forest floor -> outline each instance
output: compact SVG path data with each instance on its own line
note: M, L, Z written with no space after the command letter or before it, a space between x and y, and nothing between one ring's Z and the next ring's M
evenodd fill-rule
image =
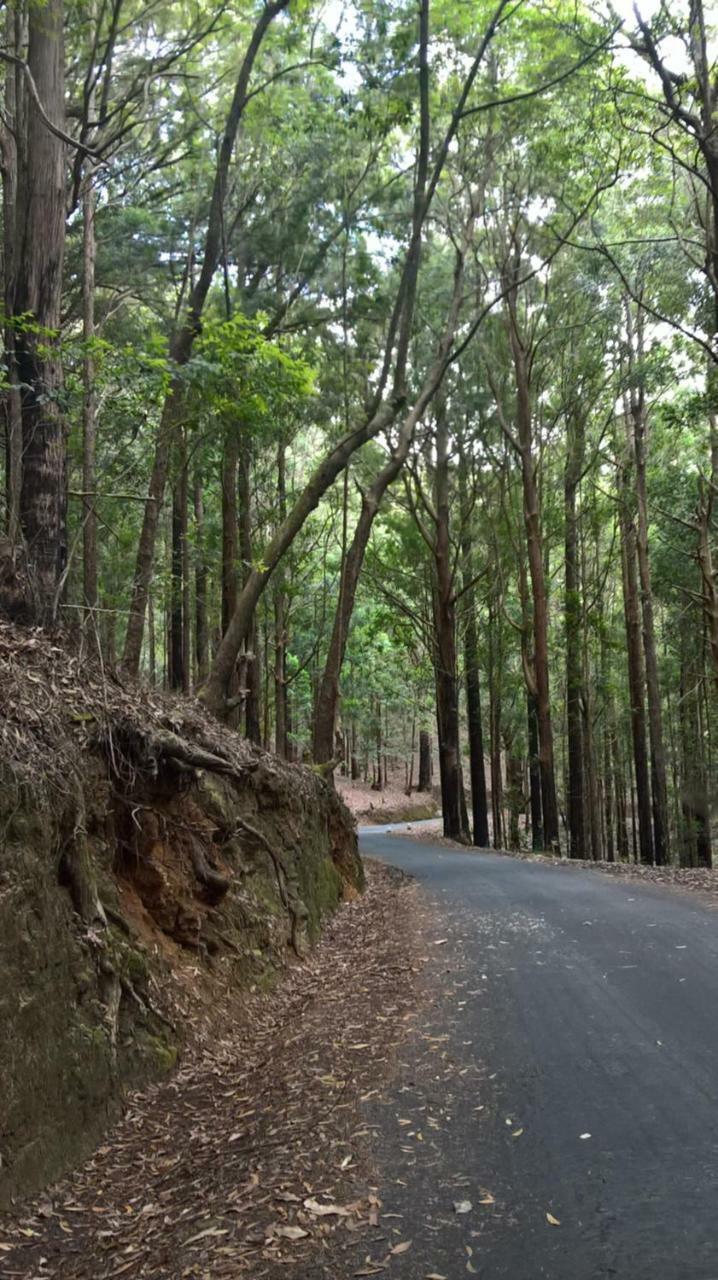
M426 910L413 883L400 872L369 864L367 893L339 910L309 958L294 967L272 992L247 997L238 1020L236 1008L219 1012L212 1032L193 1044L173 1079L132 1096L125 1115L85 1166L32 1201L0 1217L0 1276L28 1280L112 1280L116 1277L202 1280L249 1274L255 1280L282 1274L331 1252L333 1275L362 1274L366 1234L392 1259L371 1167L372 1126L367 1123L367 1107L394 1070L397 1052L421 1009Z
M413 792L408 796L401 778L390 778L387 786L381 791L374 791L369 782L348 779L337 774L335 778L336 789L353 815L364 823L381 824L425 819L437 813L439 806L432 792Z

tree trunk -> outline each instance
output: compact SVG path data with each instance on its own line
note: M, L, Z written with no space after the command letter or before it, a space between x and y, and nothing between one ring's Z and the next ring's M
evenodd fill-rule
M10 546L15 549L20 537L20 495L22 480L22 415L15 354L15 331L13 325L17 245L18 157L18 139L24 136L24 84L19 67L6 63L4 100L5 120L0 126L0 143L2 158L3 244L3 291L6 321L4 331L8 386L5 396L6 478L6 530ZM18 6L6 5L5 36L7 50L19 56L23 51L23 18Z
M464 648L466 683L466 705L470 760L473 842L476 847L489 848L489 833L483 735L478 650L478 639L473 592L470 592L464 639Z
M519 823L524 804L523 785L523 760L515 754L514 744L507 741L505 745L506 749L506 770L507 776L506 797L509 813L509 848L515 851L520 849L520 828Z
M251 742L261 744L261 673L258 643L256 616L253 616L247 633L246 648L247 657L245 715L245 735ZM253 561L251 484L251 463L248 449L244 448L241 452L239 462L239 536L243 583L248 579Z
M96 608L98 597L98 561L96 495L96 411L95 360L92 345L95 335L95 273L96 251L95 218L95 197L92 169L85 174L82 198L83 232L83 338L85 345L83 360L83 484L84 502L83 525L83 584L84 604L90 613Z
M516 382L516 414L517 440L522 476L524 518L533 607L534 665L540 761L544 844L546 848L559 848L559 831L550 700L548 639L548 605L544 567L539 487L537 481L537 461L534 455L529 353L520 334L517 312L516 287L509 292L507 301L510 339Z
M463 816L464 808L460 742L453 551L450 535L449 434L445 404L437 404L436 424L435 504L436 523L433 596L437 725L444 836L464 841L469 835Z
M624 468L621 478L619 510L622 545L624 612L627 644L630 711L635 777L639 856L642 863L651 865L653 861L653 850L649 775L644 694L644 675L637 573L635 528L630 512L630 484Z
M466 708L470 763L473 844L482 848L490 847L482 719L478 635L476 613L476 595L472 582L474 570L470 522L471 518L466 487L466 460L461 447L459 457L462 516L462 548L465 621L464 632L464 657L466 688Z
M288 759L287 672L287 606L285 586L285 571L280 567L275 578L274 589L274 631L275 641L274 664L275 738L275 751L283 759ZM286 518L287 499L286 494L286 451L284 443L280 442L277 448L277 500L278 514L280 522Z
M431 775L432 771L431 766L431 739L428 730L421 729L419 736L419 770L417 791L422 792L427 792L431 791L432 783Z
M29 614L41 623L55 620L67 557L66 536L66 475L65 430L61 410L62 369L59 351L59 339L65 235L65 144L44 124L34 103L28 102L25 134L19 146L17 237L14 316L31 316L34 325L25 325L15 334L15 356L21 398L23 461L19 506L20 525L25 544L30 595ZM42 5L30 5L27 65L48 118L60 128L64 125L64 61L62 0L48 0Z
M633 385L630 392L630 412L626 414L627 443L633 454L636 491L636 545L640 585L640 593L648 711L648 721L651 752L651 780L653 815L654 857L656 865L668 863L668 812L666 767L660 687L656 649L652 591L648 544L648 524L646 474L646 441L647 419L643 386ZM638 340L639 346L638 355L642 356L642 333L639 321Z
M173 489L171 531L172 543L171 550L169 682L171 688L186 691L189 654L185 647L185 571L188 511L187 472L184 447L180 446L177 451L178 457L178 471Z
M209 581L209 574L205 540L203 491L201 478L197 474L194 485L195 553L195 633L196 683L201 684L206 677L209 661L209 633L207 609L208 603L207 597Z
M535 696L530 692L527 692L527 726L530 806L531 840L533 852L540 852L544 847L542 813L541 777L539 754L538 722Z
M681 636L680 695L681 782L681 806L683 821L683 845L680 865L692 867L712 867L710 827L710 808L704 754L702 745L704 737L700 721L697 673L689 669L687 636Z
M584 746L581 721L583 688L582 635L583 624L578 549L577 489L583 463L585 433L582 417L572 418L568 425L568 444L564 480L565 562L565 587L564 602L566 657L566 700L568 767L568 792L567 801L570 857L582 859L586 857L586 837L584 785Z
M184 682L182 608L182 505L179 478L175 484L172 496L171 531L171 565L168 640L169 645L168 664L168 686L173 689L181 689Z
M490 750L491 807L493 848L499 849L503 847L502 817L501 733L501 693L502 647L497 632L500 626L501 603L496 604L490 597L489 608L489 636L488 658Z

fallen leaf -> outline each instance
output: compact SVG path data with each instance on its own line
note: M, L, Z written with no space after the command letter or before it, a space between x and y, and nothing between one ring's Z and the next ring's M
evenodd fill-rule
M313 1216L350 1216L350 1211L344 1207L333 1204L324 1205L320 1203L315 1199L310 1197L304 1200L304 1208L308 1210Z
M549 1224L555 1226L559 1226L561 1221L556 1218L549 1212L546 1212L546 1219Z
M390 1255L399 1255L407 1252L411 1247L412 1241L406 1241L392 1247L390 1250Z
M270 1235L274 1237L279 1237L293 1241L307 1237L310 1233L300 1227L296 1226L273 1225L270 1230Z
M479 1205L491 1205L496 1203L495 1198L488 1192L483 1198L479 1200Z
M515 1139L520 1137L524 1132L524 1128L519 1128L513 1132L511 1136Z
M198 1241L207 1237L220 1237L229 1234L228 1229L208 1228L194 1235L184 1242L184 1248Z
M472 1209L472 1203L468 1200L462 1200L464 1201L453 1202L453 1211L458 1214L464 1214L469 1213Z

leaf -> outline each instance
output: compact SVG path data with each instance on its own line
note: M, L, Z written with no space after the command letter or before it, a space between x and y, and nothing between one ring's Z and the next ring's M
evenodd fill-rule
M513 1139L519 1138L524 1132L524 1128L520 1128L516 1130L511 1135Z
M546 1219L549 1225L556 1226L561 1226L560 1221L549 1212L546 1212Z
M208 1228L194 1235L184 1242L184 1248L198 1241L207 1237L220 1237L229 1234L228 1229Z
M453 1211L458 1214L465 1214L470 1212L473 1207L472 1203L468 1200L462 1200L464 1201L453 1202Z
M435 1272L426 1274L425 1280L447 1280L447 1277Z
M411 1247L413 1241L406 1241L392 1247L390 1250L390 1255L398 1255L406 1253Z
M326 1205L319 1203L316 1199L309 1197L303 1201L305 1209L315 1216L350 1216L350 1211L344 1207L333 1204Z
M269 1234L274 1237L280 1237L291 1241L295 1241L309 1236L309 1232L297 1226L273 1225Z
M492 1205L496 1203L495 1199L491 1193L486 1193L484 1197L478 1201L480 1205Z

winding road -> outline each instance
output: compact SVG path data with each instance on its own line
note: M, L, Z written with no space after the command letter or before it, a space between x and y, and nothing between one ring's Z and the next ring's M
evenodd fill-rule
M397 1079L370 1109L376 1127L381 1194L392 1249L390 1275L415 1280L429 1277L528 1280L718 1280L718 914L699 897L600 873L522 861L498 855L449 850L387 833L362 833L361 851L404 869L419 880L435 909L425 947L433 974L430 1004L405 1048Z

